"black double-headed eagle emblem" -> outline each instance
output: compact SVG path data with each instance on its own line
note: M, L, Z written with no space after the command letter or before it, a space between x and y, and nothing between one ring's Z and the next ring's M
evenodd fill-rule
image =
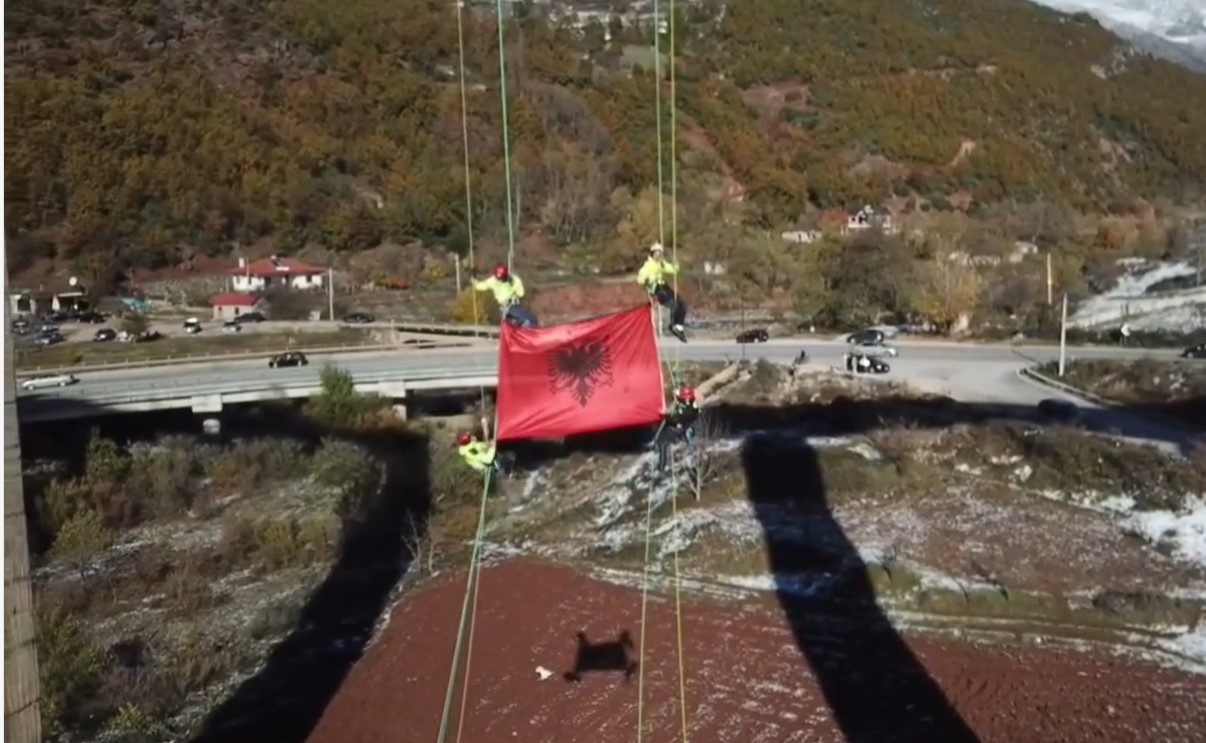
M601 339L588 339L569 344L551 352L546 360L551 390L554 395L565 390L583 407L587 406L597 389L612 384L612 365L606 337Z

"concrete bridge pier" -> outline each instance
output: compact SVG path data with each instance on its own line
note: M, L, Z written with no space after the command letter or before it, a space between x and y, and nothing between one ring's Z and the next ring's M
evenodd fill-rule
M405 401L408 392L406 383L402 381L394 382L382 382L377 385L377 392L380 396L388 398L394 401L393 408L399 420L404 421L408 420L408 410Z
M10 331L5 328L4 398L4 503L4 640L4 740L14 743L40 743L42 736L39 671L35 640L36 633L29 568L29 554L16 402L14 363L15 354Z

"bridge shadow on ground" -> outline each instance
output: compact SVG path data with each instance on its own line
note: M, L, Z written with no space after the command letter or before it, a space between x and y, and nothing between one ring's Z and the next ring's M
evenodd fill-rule
M298 406L268 404L258 409L224 413L223 428L246 438L269 437L295 440L310 450L327 437L359 444L385 466L379 490L342 509L343 527L335 564L307 600L286 637L275 644L261 669L242 683L209 715L192 741L199 743L304 743L355 662L359 660L412 557L403 538L409 530L424 531L431 506L428 436L406 428L353 429L329 426L306 416ZM107 410L91 410L88 425L63 428L64 422L23 424L21 434L32 445L30 453L45 449L81 468L91 430L120 442L154 440L157 433L198 435L201 421L190 413L157 415L150 425L146 416L115 414ZM33 491L27 488L27 511L34 534L39 534Z
M327 427L286 408L269 416L256 418L257 435L278 435L310 439L332 437L360 444L377 456L385 465L383 484L345 527L336 562L317 590L312 593L289 634L274 647L262 669L243 683L207 718L195 743L224 743L247 742L304 743L355 662L359 660L397 584L413 559L402 538L409 528L423 529L431 505L427 437L404 429L352 430Z
M584 632L577 632L577 643L573 668L563 674L565 680L571 682L580 682L585 674L594 673L621 673L625 682L629 682L638 669L638 662L633 659L634 644L629 632L623 629L612 641L590 642Z
M889 427L938 428L994 421L1025 423L1044 423L1033 406L959 403L948 398L921 400L900 398L869 400L837 399L830 403L786 406L718 405L708 411L719 429L743 438L740 457L749 499L764 532L770 569L774 574L777 596L801 654L807 661L847 741L971 742L979 740L877 604L867 565L833 514L816 450L807 442L809 436L851 436ZM1088 430L1142 438L1187 449L1189 443L1184 431L1168 430L1137 417L1144 409L1081 410L1080 425ZM784 526L804 524L803 543L797 533L787 538Z

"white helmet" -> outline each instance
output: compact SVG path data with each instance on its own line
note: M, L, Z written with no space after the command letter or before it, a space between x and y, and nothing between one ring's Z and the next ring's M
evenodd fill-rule
M655 242L651 244L649 249L650 253L659 252L664 252L663 245L659 242Z

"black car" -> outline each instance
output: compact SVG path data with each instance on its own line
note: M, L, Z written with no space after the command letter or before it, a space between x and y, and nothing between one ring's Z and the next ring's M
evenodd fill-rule
M1201 359L1206 358L1206 344L1198 344L1198 345L1187 348L1182 352L1181 357L1188 359Z
M885 339L885 335L882 331L875 329L867 329L850 334L847 338L847 342L856 345L878 345L883 343Z
M110 328L103 328L96 331L92 338L93 342L106 342L115 340L117 337L117 332Z
M883 374L889 372L890 368L889 364L878 357L872 356L855 352L846 355L846 366L847 370L855 373L862 373Z
M81 323L92 324L100 324L105 322L107 318L101 313L91 310L87 310L76 315L76 320Z
M253 311L237 316L234 321L235 322L240 324L245 323L258 323L262 322L266 319L262 313L257 311Z
M344 317L343 322L350 324L365 324L375 322L375 317L370 314L362 312L353 312Z
M286 352L272 357L269 361L269 368L279 368L301 366L308 365L308 360L304 354L300 352Z
M767 330L763 328L755 328L740 332L736 337L736 341L740 344L757 343L763 343L769 341L769 334Z
M1079 419L1081 410L1073 403L1063 399L1049 398L1038 402L1037 409L1040 418L1048 422L1071 423Z

